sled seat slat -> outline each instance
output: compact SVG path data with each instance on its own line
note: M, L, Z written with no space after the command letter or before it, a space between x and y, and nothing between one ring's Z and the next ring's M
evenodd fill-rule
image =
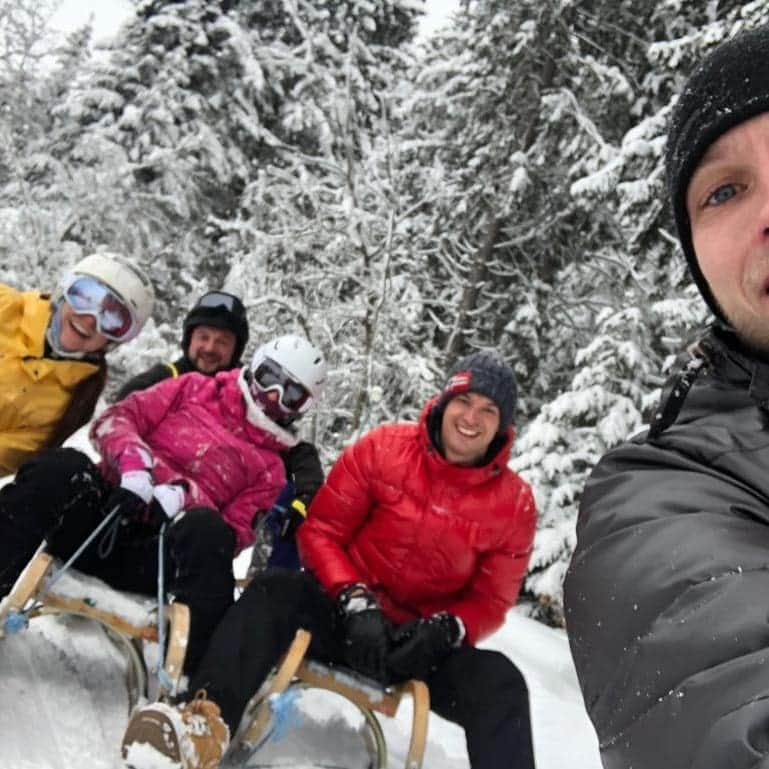
M60 586L54 584L49 591L46 584L56 560L41 547L21 574L9 594L0 603L0 638L5 620L11 613L24 612L28 619L43 615L74 615L94 620L123 641L129 657L129 678L141 689L146 688L146 678L139 655L131 645L132 640L158 642L157 607L155 603L142 597L137 603L126 594L115 590L96 578L81 574L73 570L63 593L58 591ZM190 625L189 608L184 604L175 602L162 607L164 619L169 625L164 670L172 692L176 690L181 679ZM136 604L130 618L99 606L99 600L106 606ZM158 693L162 698L171 693L161 686ZM75 596L80 588L85 595ZM147 619L141 622L135 621L137 617Z

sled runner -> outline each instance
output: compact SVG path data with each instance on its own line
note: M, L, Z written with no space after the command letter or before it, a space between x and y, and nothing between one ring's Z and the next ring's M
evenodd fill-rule
M363 717L367 731L367 743L371 769L387 769L387 751L385 739L376 714L394 717L404 694L412 697L412 725L410 742L405 765L406 769L421 769L426 742L429 708L429 692L425 683L415 680L391 687L387 687L346 668L322 664L305 657L311 638L307 631L299 629L291 646L273 675L252 700L223 765L236 766L256 751L269 739L277 703L291 688L327 690L341 696L353 704Z
M142 641L158 642L160 638L156 601L143 596L131 595L114 590L101 581L71 569L54 584L52 578L55 568L55 559L41 546L19 577L11 591L0 603L0 639L6 634L20 630L34 617L49 614L63 614L83 617L100 623L110 640L125 652L128 664L126 673L130 712L140 699L148 696L148 679L142 652ZM165 698L176 693L182 672L189 629L189 610L185 604L172 603L163 607L163 618L168 628L164 667L158 671L157 697Z

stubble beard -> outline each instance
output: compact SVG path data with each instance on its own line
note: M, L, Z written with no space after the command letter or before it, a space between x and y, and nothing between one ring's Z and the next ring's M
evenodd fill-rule
M722 314L726 318L731 329L736 335L743 347L763 360L769 360L769 318L764 318L753 316L744 319L728 314L722 310Z

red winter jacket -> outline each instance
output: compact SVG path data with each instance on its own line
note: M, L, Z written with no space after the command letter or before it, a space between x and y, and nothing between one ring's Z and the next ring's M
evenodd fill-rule
M385 614L397 624L445 610L459 616L466 627L466 642L474 645L502 625L507 610L514 605L528 564L535 529L536 511L530 487L506 465L514 433L510 430L504 446L491 462L481 467L464 467L448 463L435 449L428 435L427 418L436 401L431 401L423 410L419 424L407 423L379 426L344 451L310 506L307 522L299 529L298 538L303 564L312 571L330 594L335 596L347 585L360 581L373 590Z

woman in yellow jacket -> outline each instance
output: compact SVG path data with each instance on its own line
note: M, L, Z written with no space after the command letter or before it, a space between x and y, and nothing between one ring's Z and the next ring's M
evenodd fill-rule
M134 339L152 312L154 293L150 281L137 267L120 255L102 252L85 257L65 274L54 297L37 291L22 292L0 283L0 476L15 473L20 465L44 449L56 447L91 418L106 381L105 353L119 344Z

